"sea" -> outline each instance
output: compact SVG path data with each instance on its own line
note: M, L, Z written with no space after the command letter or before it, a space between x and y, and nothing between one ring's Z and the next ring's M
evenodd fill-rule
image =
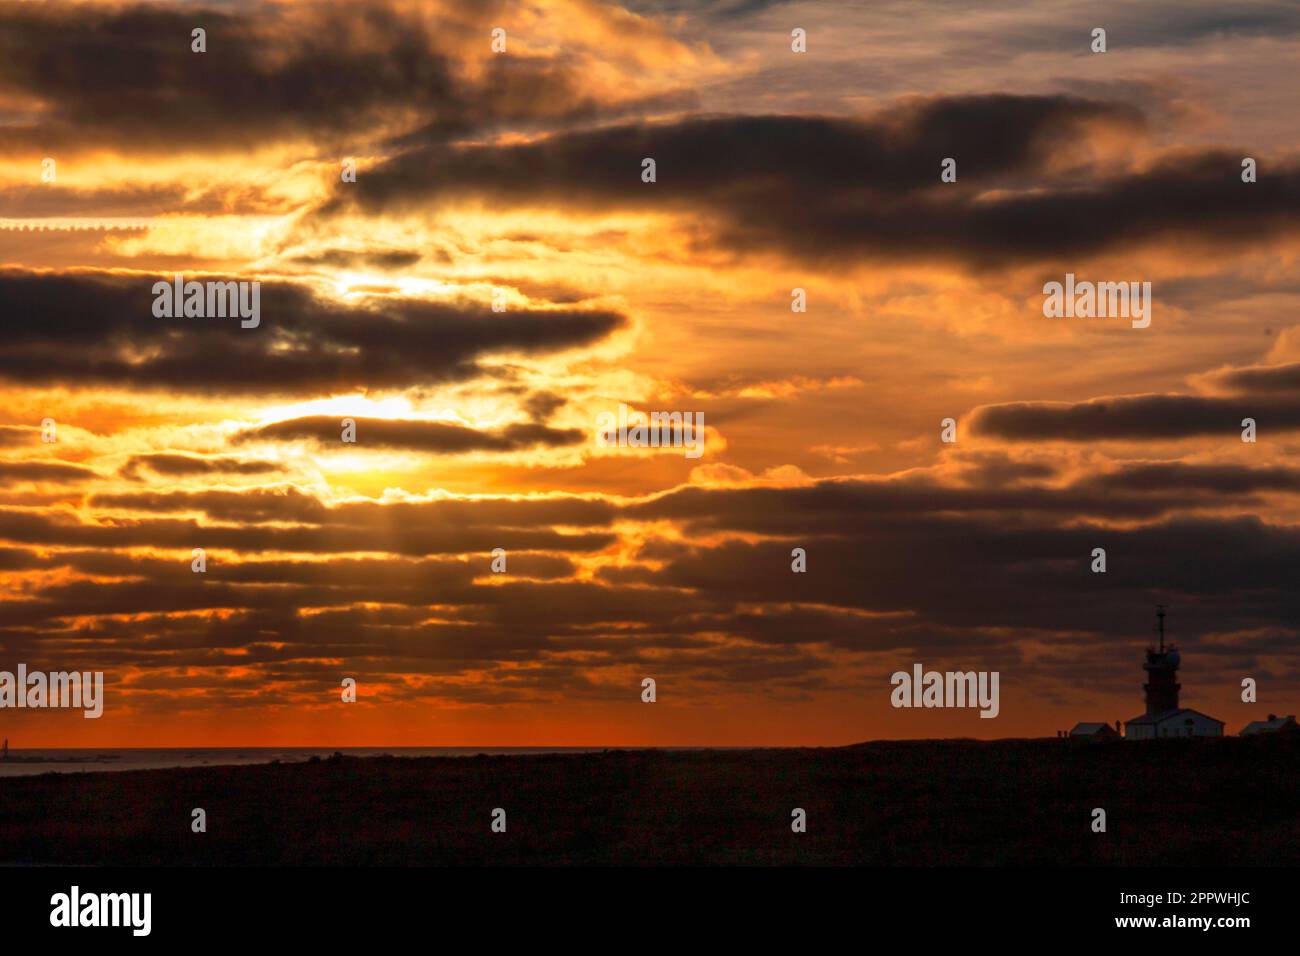
M343 748L222 748L194 749L180 748L48 749L10 750L7 760L0 759L0 778L53 773L105 772L190 767L254 765L279 761L283 763L307 762L314 756L324 760L336 753L356 757L390 756L397 757L471 757L479 755L515 755L600 752L610 748L552 747L408 747L366 748L347 747Z

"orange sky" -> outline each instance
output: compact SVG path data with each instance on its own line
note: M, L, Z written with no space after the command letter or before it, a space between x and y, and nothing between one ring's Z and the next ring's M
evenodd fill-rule
M0 710L0 726L15 746L818 745L874 738L1048 736L1081 720L1125 720L1143 711L1141 656L1159 602L1183 651L1183 703L1239 726L1300 705L1296 651L1300 397L1297 104L1300 14L1268 3L1030 4L963 13L936 3L534 3L6 4L0 22L0 669L103 670L105 713ZM1000 672L1001 713L893 709L889 676L918 662L928 669ZM1141 330L1121 318L1045 318L1044 282L1151 282L1153 323ZM156 316L153 284L174 277L260 283L260 319ZM704 451L600 447L597 422L618 408L704 415ZM1244 677L1259 681L1258 704L1239 700ZM1107 573L1090 571L1093 548L1107 549ZM1107 28L1107 52L1090 51L1095 26ZM1241 418L1258 421L1257 441L1241 441ZM807 551L807 572L791 572L791 549ZM643 678L657 680L657 702L641 702Z

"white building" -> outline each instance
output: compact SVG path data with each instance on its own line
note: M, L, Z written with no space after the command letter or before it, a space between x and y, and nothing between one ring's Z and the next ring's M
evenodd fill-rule
M1223 737L1224 723L1197 711L1186 708L1177 708L1153 714L1145 714L1125 722L1125 739L1151 739L1169 737Z

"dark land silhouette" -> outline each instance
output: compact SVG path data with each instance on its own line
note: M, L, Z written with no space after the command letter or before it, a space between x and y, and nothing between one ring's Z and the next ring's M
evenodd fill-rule
M1093 742L1050 740L878 742L843 748L694 751L617 750L588 754L431 758L343 757L293 764L56 774L0 779L0 864L501 865L529 864L932 865L1292 865L1300 863L1300 739L1276 737ZM191 811L199 806L207 813L207 833L191 832ZM807 812L807 833L791 832L792 809ZM491 833L492 810L507 811L507 832ZM1106 809L1107 833L1092 832L1092 810Z

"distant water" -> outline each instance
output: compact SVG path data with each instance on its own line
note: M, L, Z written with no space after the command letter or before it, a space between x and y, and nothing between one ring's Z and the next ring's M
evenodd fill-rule
M117 771L187 767L266 764L278 760L284 763L304 762L315 756L325 759L337 752L347 756L364 757L387 755L398 757L471 757L479 754L496 755L513 755L599 752L607 748L549 748L397 747L393 748L231 748L197 749L172 748L162 749L51 749L9 750L10 760L0 760L0 778L56 772Z

